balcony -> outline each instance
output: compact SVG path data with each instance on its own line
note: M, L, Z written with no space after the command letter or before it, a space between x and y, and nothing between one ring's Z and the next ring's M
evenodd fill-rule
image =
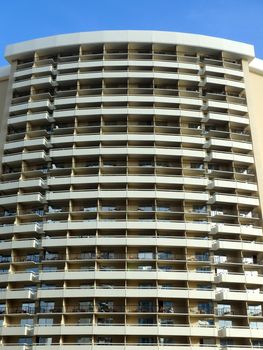
M76 350L76 346L78 350L115 350L138 350L144 348L148 349L149 347L153 350L163 349L164 350L169 350L172 346L174 350L201 350L205 349L214 350L219 350L218 346L210 345L201 345L203 346L196 345L182 344L178 345L177 343L162 344L152 343L129 343L127 342L122 344L113 342L109 343L94 343L92 346L91 343L82 343L77 342L73 343L69 343L57 344L54 343L46 345L42 344L24 345L18 345L5 343L4 345L0 345L1 350L47 350L47 346L49 350ZM238 346L220 347L220 350L252 350L252 347L249 346L237 345Z
M252 164L254 164L254 157L251 155L245 155L236 153L220 152L216 151L212 151L207 155L206 160L208 161L215 160L219 160L223 161L228 160L236 162Z
M1 234L16 233L39 233L42 229L42 225L38 223L28 223L30 224L25 223L23 224L18 224L20 225L12 224L4 224L1 226L0 227L0 236Z
M121 183L125 182L134 183L149 183L156 184L154 183L178 184L182 184L205 187L208 183L208 179L200 177L182 176L178 175L170 176L165 176L157 175L153 176L149 175L148 176L140 175L127 175L123 176L119 175L117 178L115 175L100 175L99 177L96 175L92 176L92 174L89 176L85 176L81 175L75 176L64 176L58 177L52 176L47 179L47 185L52 186L74 184L83 184L90 183L88 184L107 183ZM253 190L256 186L254 184Z
M0 243L0 251L2 250L21 249L27 249L36 248L39 246L39 242L35 239L29 239L27 240L19 239L15 240L1 240ZM1 230L0 232L1 234ZM28 232L27 230L26 232Z
M215 234L218 233L227 233L247 235L256 236L261 236L262 234L262 229L259 227L254 226L250 224L246 225L236 225L222 224L218 223L213 225L211 229L211 233ZM243 249L241 248L240 248L241 250Z
M216 111L220 110L224 111L228 110L230 111L232 110L244 113L248 113L248 109L246 105L245 106L241 100L239 104L238 101L235 103L230 103L226 101L208 100L205 105L204 104L203 110L212 111Z
M210 84L215 85L220 85L232 87L240 89L244 89L245 87L245 85L243 81L238 80L234 80L227 78L222 78L211 76L206 76L202 82L199 84L202 86L206 86Z
M0 282L6 282L4 283L11 282L32 282L36 280L36 276L34 273L30 272L19 272L15 273L10 273L0 274Z
M35 110L43 110L52 109L52 103L48 100L44 100L42 101L33 101L26 103L21 103L15 104L10 106L9 111L11 113L16 113L20 111Z
M243 241L229 240L225 239L227 240L222 240L214 241L212 245L212 249L214 250L223 249L231 249L238 250L261 252L262 250L262 244L261 242L249 241ZM260 233L260 237L262 234L262 228L258 228L258 229Z
M256 192L258 188L256 183L250 182L244 182L231 180L227 180L217 179L216 178L209 182L208 187L209 189L220 188L234 188L240 190L244 190L254 192Z
M251 151L252 149L252 143L249 141L243 141L241 142L222 139L211 138L211 139L204 144L204 148L209 149L214 148L212 147L218 148L216 147L228 148L232 148L239 149L247 151Z
M4 336L32 336L33 334L33 327L29 326L3 326L1 329L1 335Z
M118 130L118 126L116 126L108 127L108 133L104 132L100 135L100 129L99 127L93 132L88 133L85 127L85 132L79 133L75 135L62 135L56 134L51 137L51 143L57 145L62 145L64 150L66 146L70 147L74 143L100 142L115 141L132 141L136 142L141 140L141 133L144 133L144 141L150 141L182 143L187 143L191 144L200 145L200 150L204 143L204 139L197 134L196 136L190 135L188 136L185 129L185 135L179 135L179 128L170 127L166 127L156 126L160 131L155 135L153 134L151 129L149 130L141 125L137 124L129 124L128 129L133 129L132 132L129 130L129 135L127 136L126 126L119 125L119 127L125 128L125 130ZM105 131L106 126L102 126L102 130ZM86 147L77 147L81 150ZM169 150L171 148L165 147L164 148ZM88 146L87 149L91 149ZM184 150L188 150L186 147ZM195 150L193 149L189 149L190 150ZM170 131L168 134L168 130Z
M106 198L141 198L145 199L147 198L151 199L152 198L179 199L186 199L196 201L208 201L208 193L204 192L167 191L142 190L140 191L133 190L128 191L124 190L99 190L97 191L91 190L89 191L56 191L58 192L53 191L47 192L46 197L48 201L54 200L71 199L79 199Z
M179 110L164 108L140 107L108 107L75 109L76 108L61 110L56 110L53 112L53 116L57 121L70 119L71 121L72 116L90 116L88 115L96 116L100 116L101 114L112 115L137 114L144 115L148 115L152 116L154 114L164 115L173 117L175 116L190 117L192 121L192 119L201 120L203 117L203 113L199 111L183 109Z
M74 148L54 149L50 150L50 157L54 159L54 161L57 157L61 157L68 158L66 157L87 156L110 155L116 154L121 155L148 155L152 156L154 154L162 156L174 156L175 152L178 157L181 156L193 158L197 158L204 159L206 155L206 151L202 150L182 148L162 147L164 148L158 147L155 148L151 147L102 147L101 148L95 147L82 147ZM253 158L252 156L243 156L247 162L252 162ZM236 155L236 161L239 161L238 155ZM223 155L219 158L222 159Z
M34 193L30 194L23 194L13 195L2 197L0 197L0 205L14 204L19 203L27 203L36 204L43 203L44 201L44 197L39 193Z
M0 349L3 350L31 350L32 348L32 346L30 345L18 345L15 343L7 343L3 344L0 344Z
M2 158L2 162L3 164L8 163L18 163L24 161L29 161L27 162L39 160L45 162L51 159L49 157L45 152L46 151L30 151L28 152L23 152L15 154L5 155Z
M158 72L146 71L148 70L142 71L129 71L125 70L121 71L116 71L106 71L102 72L102 71L82 73L62 73L57 76L57 83L66 82L80 80L80 81L90 79L113 79L124 78L122 79L132 78L139 79L139 78L143 79L147 78L152 79L173 79L177 80L179 79L185 81L196 82L200 82L200 77L195 74L196 73L190 74L176 73Z
M221 121L225 121L233 123L235 123L243 125L249 125L249 120L247 116L229 115L231 114L218 113L208 112L204 118L203 120L206 122L211 121L217 121L217 120Z
M42 188L46 185L45 184L44 180L40 178L36 178L36 179L25 180L13 181L2 181L0 184L0 191L15 190L19 188L33 188L31 189L38 188Z
M38 74L42 74L48 72L50 72L50 74L53 70L53 65L46 62L46 64L42 66L35 66L31 68L27 68L20 70L15 71L14 73L14 77L16 78L20 78L24 76L29 76Z
M0 299L33 299L35 298L35 294L32 290L26 289L28 290L12 290L8 289L5 291L0 291Z
M168 326L147 325L141 326L132 324L130 325L116 324L110 325L97 325L91 326L87 325L83 326L76 324L70 325L53 325L52 327L34 326L34 334L38 336L47 335L55 335L59 334L63 335L70 334L76 334L83 335L87 334L110 335L118 335L122 334L133 335L158 335L156 334L171 336L186 336L190 334L190 328L188 324L180 324L167 327ZM195 336L218 336L217 328L210 326L205 327L191 327L191 334Z
M239 291L231 290L227 289L229 290L223 290L217 293L216 294L216 300L227 300L232 301L230 300L240 301L259 302L263 302L263 293L261 292L257 289L254 291L247 290L245 291ZM250 316L262 316L262 312L253 313L255 314L250 314Z
M49 123L51 122L51 117L48 112L44 112L40 113L36 113L21 115L17 116L9 117L7 122L9 126L10 125L14 126L17 124L19 125L28 122L43 121L45 121Z
M262 339L263 337L262 329L256 329L245 327L237 327L239 326L235 327L223 328L218 331L218 335L221 337L241 338L258 338Z
M210 196L209 202L210 204L221 203L230 203L246 205L251 206L258 206L259 204L259 199L256 197L246 196L242 196L234 195L223 193L215 193L211 198Z
M33 149L35 148L37 149L46 148L50 145L45 137L42 138L36 138L19 141L11 141L7 143L5 143L4 150L7 151L12 151L16 149L21 149L25 148L29 149L29 148ZM8 154L5 155L8 156Z
M204 73L210 74L208 73L212 72L210 73L216 73L229 75L235 77L236 79L240 79L244 77L244 73L241 69L241 65L237 63L224 62L216 60L212 59L206 59L204 60L205 64L204 68Z
M254 273L248 274L247 274L228 272L227 271L224 273L220 273L215 276L215 282L218 283L238 283L255 284L255 285L263 283L263 277L262 275L258 275L258 273L252 274Z
M19 89L31 86L36 86L39 88L43 88L51 86L55 83L54 82L51 76L47 76L43 77L33 78L33 77L26 79L13 82L12 88L15 89Z

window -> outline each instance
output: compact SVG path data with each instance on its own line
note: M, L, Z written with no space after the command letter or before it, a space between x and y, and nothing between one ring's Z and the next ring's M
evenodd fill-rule
M257 262L257 258L256 256L253 256L249 257L243 257L242 262L245 264L256 264Z
M32 345L33 341L32 342L32 338L24 337L22 337L18 339L18 343L21 345Z
M173 267L168 265L161 265L160 267L159 265L159 270L162 271L172 271L173 269Z
M141 312L153 312L154 310L154 306L153 301L146 300L142 300L138 302L138 311Z
M6 263L11 262L11 256L4 255L0 255L0 263Z
M258 275L258 271L254 270L255 271L252 270L250 271L245 271L245 275L248 276L253 276L257 277Z
M38 344L49 345L53 344L52 343L52 337L39 337L38 340Z
M90 301L80 301L79 304L79 308L81 312L89 312L93 311L93 303Z
M39 268L37 267L30 267L26 269L26 272L37 273L39 272Z
M200 170L204 169L204 164L202 163L191 163L190 166L192 169L196 169Z
M161 212L168 212L172 209L168 206L158 206L157 210Z
M154 206L150 205L142 205L144 206L139 206L137 210L139 211L150 212L155 210Z
M261 339L255 339L251 341L253 342L252 343L253 347L263 348L263 340Z
M39 318L39 322L38 320L39 325L44 326L52 326L53 324L53 318Z
M57 287L53 284L49 284L43 283L41 285L41 289L54 289Z
M80 344L90 344L91 342L91 337L87 337L83 336L85 337L79 337L77 341L79 345Z
M160 288L167 289L173 289L174 288L172 284L164 283L166 284L159 285Z
M172 319L160 319L160 324L163 325L173 325L174 324L174 320Z
M21 319L20 321L20 325L24 327L27 326L32 326L33 324L33 319Z
M51 252L46 251L45 254L45 260L57 260L59 255L57 254L59 253Z
M206 205L193 205L193 212L196 213L205 213L207 212L207 208Z
M163 260L171 260L173 258L173 254L170 252L159 252L158 255L158 259Z
M227 304L218 304L217 307L217 314L220 316L228 314L231 314L231 305Z
M147 288L145 289L150 288L154 288L155 286L155 284L153 283L148 282L148 284L146 281L145 283L141 283L139 284L139 288Z
M216 264L223 263L227 261L227 257L223 255L214 255L213 260L214 258L214 263Z
M22 312L27 313L34 313L35 311L35 304L33 303L22 303Z
M103 259L114 259L115 257L115 256L114 252L101 252L100 257Z
M159 312L170 313L174 313L174 302L170 301L159 301Z
M113 318L109 317L105 318L98 318L98 324L113 324ZM91 324L91 320L90 318L90 322Z
M155 343L155 339L152 337L140 337L139 339L139 343L142 344L151 344Z
M228 272L228 270L226 269L216 268L216 273L219 274L227 274Z
M263 322L250 322L250 328L257 329L263 329Z
M147 317L145 318L139 318L139 320L138 320L140 325L153 324L155 323L153 318L151 317Z
M111 344L112 342L112 338L110 337L98 337L98 344Z
M26 261L32 261L37 263L38 261L39 263L39 255L37 254L28 254L26 257Z
M232 327L232 321L230 320L219 320L218 324L219 326L219 328L228 328Z
M40 312L50 312L54 311L55 306L55 302L51 301L41 301L40 304Z
M260 305L248 305L248 315L254 316L258 316L262 314L262 306Z
M55 266L43 266L43 271L48 272L56 271L59 269Z
M199 313L204 314L209 314L213 313L213 308L211 303L198 303L198 309Z
M26 290L30 290L34 292L38 291L37 290L37 286L35 285L26 285L28 286L24 286L25 291Z
M138 259L147 259L145 260L149 259L150 260L154 258L154 256L153 252L139 252L138 255Z
M113 312L114 308L114 304L113 301L105 301L103 302L99 302L98 305L98 311L103 312Z
M189 128L196 129L201 129L201 125L199 124L193 123L189 123L188 126Z
M155 164L151 161L139 161L139 166L146 167L150 167L154 165Z
M211 267L209 266L198 266L200 267L196 267L196 272L203 272L201 273L211 272Z
M6 313L5 312L6 306L4 305L6 304L0 304L0 314Z
M214 325L214 320L212 319L203 319L198 321L198 325L201 327L205 327Z
M198 261L208 261L210 260L210 256L209 252L204 252L200 253L195 253L195 259Z
M212 289L210 284L197 284L197 289L204 290L211 290Z
M220 340L220 344L222 347L226 347L229 346L229 347L233 346L233 340L231 339L227 339L221 338Z
M90 318L81 318L78 320L78 324L81 325L90 325L92 321L92 319Z
M173 344L174 343L174 339L173 338L169 338L165 337L165 338L160 337L159 339L159 343L162 344Z
M138 268L138 270L151 270L154 268L150 265L139 265Z
M215 339L213 338L201 338L200 341L200 345L215 345Z
M95 257L95 253L89 252L83 252L80 254L80 258L83 259L93 259Z

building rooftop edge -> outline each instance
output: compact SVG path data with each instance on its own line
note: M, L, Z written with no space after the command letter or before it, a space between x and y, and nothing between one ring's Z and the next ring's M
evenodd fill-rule
M7 66L1 67L0 68L0 80L8 79L10 74L11 67L8 64Z
M253 58L255 54L253 45L221 38L203 35L186 33L161 31L139 30L111 30L107 31L83 32L50 36L31 40L9 45L6 47L5 54L5 58L9 61L16 58L22 54L28 54L37 50L46 50L54 48L60 48L88 43L109 42L114 42L118 43L125 42L148 42L172 44L212 49L225 51L230 53L234 53L242 57Z
M262 59L255 58L250 62L249 66L249 69L250 71L258 74L263 75L263 61Z

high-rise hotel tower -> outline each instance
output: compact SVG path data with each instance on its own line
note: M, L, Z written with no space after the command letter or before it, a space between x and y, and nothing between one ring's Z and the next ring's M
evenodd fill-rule
M0 350L195 350L202 349L246 350L263 346L263 236L262 232L263 158L263 63L254 57L254 46L222 39L190 34L147 31L106 31L53 36L8 46L5 55L11 66L0 70L1 155L0 210Z

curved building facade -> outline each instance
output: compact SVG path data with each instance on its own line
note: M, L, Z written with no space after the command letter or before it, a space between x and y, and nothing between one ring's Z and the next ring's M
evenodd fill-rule
M11 67L0 71L0 93L2 161L0 211L0 349L11 350L101 350L172 349L176 350L221 349L246 350L263 346L263 249L261 203L263 179L260 131L261 127L263 64L255 58L253 46L228 40L188 34L144 31L110 31L64 35L34 40L9 46L5 53Z

